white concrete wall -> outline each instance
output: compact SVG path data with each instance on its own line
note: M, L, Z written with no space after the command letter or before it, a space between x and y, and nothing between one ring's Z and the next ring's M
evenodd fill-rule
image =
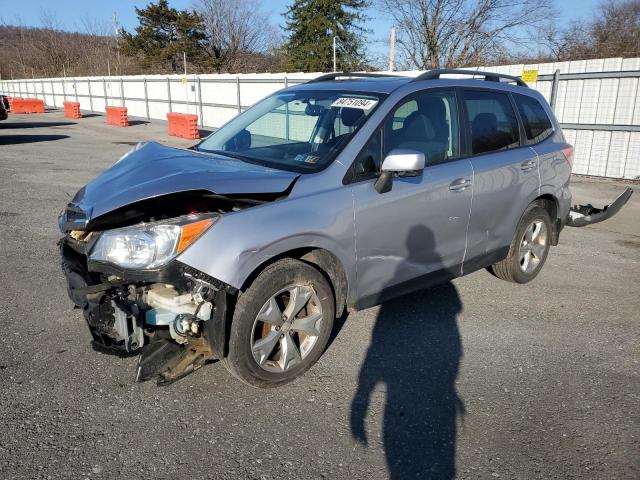
M202 122L204 127L219 127L238 114L238 81L241 108L245 109L266 96L284 87L287 80L289 85L316 77L322 73L279 73L274 74L210 75L188 75L185 80L183 75L163 75L38 79L32 80L0 81L0 92L9 95L42 98L48 106L61 107L64 99L81 102L81 109L104 112L106 104L127 106L130 116L147 118L156 119L166 120L166 114L169 110L169 92L171 100L171 111L196 114L200 115L199 101L216 106L202 105ZM564 129L567 140L575 146L574 173L619 178L640 179L640 132L625 131L624 126L640 126L640 77L573 80L559 81L555 113L560 123L594 125L593 129ZM562 73L640 71L640 58L611 58L605 59L537 64L482 67L478 69L520 76L524 69L537 69L540 75L551 75L558 69ZM538 90L550 101L552 82L546 80L530 83L531 87ZM598 130L597 125L622 126L618 131ZM398 72L409 77L421 73L416 71ZM199 94L198 79L200 83L201 99ZM147 90L145 103L145 78Z

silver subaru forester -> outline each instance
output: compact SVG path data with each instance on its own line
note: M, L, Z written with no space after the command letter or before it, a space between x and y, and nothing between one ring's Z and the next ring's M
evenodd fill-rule
M523 284L536 277L565 225L581 226L603 220L616 213L631 195L630 189L603 210L588 205L571 208L570 179L573 152L544 98L517 78L493 73L435 70L414 78L371 74L330 74L268 96L191 149L170 148L151 142L139 144L76 194L60 217L62 263L72 301L82 309L96 349L140 353L136 380L156 378L160 384L170 383L217 358L238 378L256 387L276 386L294 379L317 361L327 344L334 320L347 310L367 308L391 298L487 267L498 278Z

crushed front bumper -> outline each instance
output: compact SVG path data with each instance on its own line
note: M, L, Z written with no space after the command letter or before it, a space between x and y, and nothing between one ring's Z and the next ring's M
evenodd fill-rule
M625 191L616 198L612 203L601 208L597 208L590 204L584 205L577 205L571 208L566 226L577 227L582 227L604 221L616 215L627 202L634 191L628 186Z
M169 383L195 370L211 359L221 359L226 355L227 297L236 293L235 289L192 268L175 260L160 269L147 271L121 270L111 265L89 262L87 253L91 245L67 235L59 242L63 271L66 278L69 297L76 306L82 310L95 347L100 350L128 354L141 353L135 379L141 381L157 377L160 384Z

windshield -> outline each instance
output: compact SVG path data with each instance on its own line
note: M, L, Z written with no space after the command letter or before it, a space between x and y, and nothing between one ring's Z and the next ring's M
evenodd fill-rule
M197 146L197 150L206 152L219 153L242 160L274 168L306 173L320 170L328 166L383 99L383 95L343 91L305 91L276 93L260 102L228 123Z

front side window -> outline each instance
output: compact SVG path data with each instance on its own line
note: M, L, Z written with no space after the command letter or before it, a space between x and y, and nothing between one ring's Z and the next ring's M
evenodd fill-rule
M471 142L472 154L479 154L512 148L519 146L519 128L516 116L507 94L497 92L474 90L466 90L464 94L467 120L471 130Z
M308 173L320 170L329 165L385 97L383 95L339 90L325 91L303 91L277 93L267 98L234 119L197 146L198 151L218 153L249 162L286 170Z
M403 128L404 122L409 115L418 110L417 102L414 99L409 101L405 102L394 111L393 117L392 130L399 130Z
M553 132L553 127L551 121L540 102L534 98L524 95L518 94L514 94L514 99L522 120L528 143L533 144L538 143L549 137Z
M426 167L459 157L458 113L455 94L450 91L429 91L400 102L378 131L371 138L354 163L354 174L357 179L371 178L379 173L383 159L392 149L408 149L424 153Z
M373 136L369 140L365 147L359 154L354 163L354 169L353 173L356 180L360 180L376 176L380 171L382 160L382 129L379 128Z
M457 157L459 153L457 113L456 97L454 93L449 91L426 91L400 104L394 111L384 128L384 155L388 154L391 150L399 148L415 150L424 153L426 165L439 163Z

